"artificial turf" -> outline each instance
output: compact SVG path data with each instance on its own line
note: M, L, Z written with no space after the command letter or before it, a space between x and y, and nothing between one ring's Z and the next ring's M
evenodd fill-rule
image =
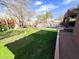
M6 47L1 43L0 44L0 59L14 59L14 54Z
M13 39L15 39L15 41L14 41L10 43L5 44L5 45L15 56L15 58L13 59L54 59L54 54L56 39L57 35L57 31L56 30L45 28L47 29L32 29L32 27L29 31L25 31L24 36L20 38L19 38L19 34L18 37L19 39L16 40L14 37ZM3 38L4 42L5 43L6 43L4 39ZM10 39L12 40L12 38ZM17 38L17 35L16 36ZM5 54L6 56L6 53Z

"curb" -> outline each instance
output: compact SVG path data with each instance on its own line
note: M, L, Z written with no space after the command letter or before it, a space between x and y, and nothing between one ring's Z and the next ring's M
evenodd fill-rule
M55 54L54 59L59 59L59 34L60 30L58 30L57 37L55 50Z

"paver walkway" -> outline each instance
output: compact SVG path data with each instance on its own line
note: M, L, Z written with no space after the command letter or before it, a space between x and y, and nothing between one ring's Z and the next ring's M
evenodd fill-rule
M66 32L60 31L59 37L60 35L59 40L59 57L60 55L59 59L79 59L79 48L76 44L73 39L73 33L69 32Z

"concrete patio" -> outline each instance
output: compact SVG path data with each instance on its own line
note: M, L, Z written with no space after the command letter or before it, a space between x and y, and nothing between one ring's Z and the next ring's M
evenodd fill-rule
M79 46L74 42L73 37L73 33L72 32L68 32L60 31L59 36L59 59L79 59Z

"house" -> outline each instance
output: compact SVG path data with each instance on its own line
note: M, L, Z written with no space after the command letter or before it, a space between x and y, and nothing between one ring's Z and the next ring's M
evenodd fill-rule
M24 20L23 25L23 27L27 28L28 27L34 27L35 23L35 21L32 21Z
M75 25L73 29L73 39L78 46L79 46L79 7L76 8L71 10L68 10L65 14L63 21L63 22L67 28L68 26L69 28L68 22L69 24L70 18L75 18L76 20L75 21Z
M63 21L61 20L53 20L51 25L53 26L51 27L59 27L61 22Z

